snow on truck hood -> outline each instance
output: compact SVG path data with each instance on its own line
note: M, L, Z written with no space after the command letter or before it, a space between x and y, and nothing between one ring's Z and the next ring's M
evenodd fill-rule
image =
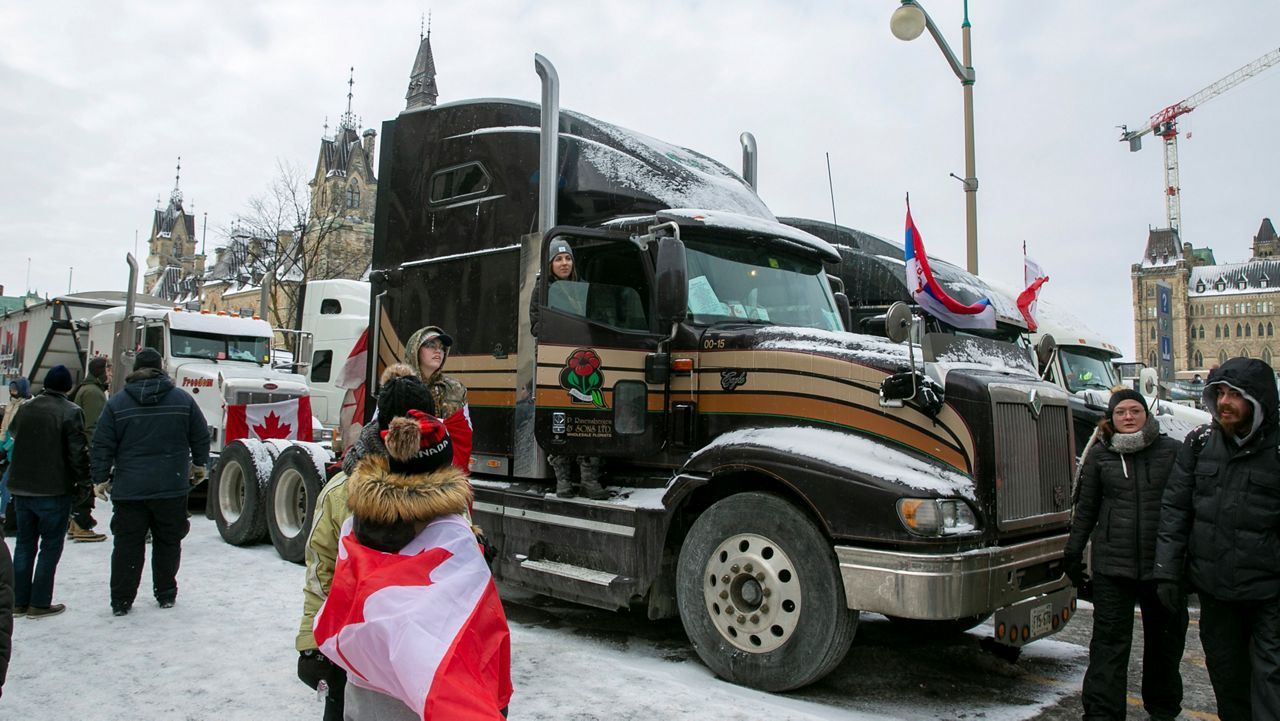
M852 434L817 428L796 426L740 429L722 435L692 455L689 463L703 455L725 446L761 445L795 455L858 471L923 492L936 494L940 497L961 497L976 501L974 482L969 476L943 467L878 441Z

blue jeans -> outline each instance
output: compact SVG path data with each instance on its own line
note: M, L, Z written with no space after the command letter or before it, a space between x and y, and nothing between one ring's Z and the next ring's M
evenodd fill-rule
M0 476L0 518L5 517L9 505L10 495L8 488L9 470L9 466L6 465L2 476Z
M17 522L17 536L13 556L15 575L15 607L47 608L51 606L56 568L63 551L71 511L71 495L45 497L16 495L14 499Z

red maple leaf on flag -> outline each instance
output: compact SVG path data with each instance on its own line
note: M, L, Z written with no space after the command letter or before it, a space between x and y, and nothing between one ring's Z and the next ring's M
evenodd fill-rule
M251 428L260 439L286 439L290 438L292 429L291 424L285 423L280 423L280 419L273 411L266 416L264 425L255 425Z

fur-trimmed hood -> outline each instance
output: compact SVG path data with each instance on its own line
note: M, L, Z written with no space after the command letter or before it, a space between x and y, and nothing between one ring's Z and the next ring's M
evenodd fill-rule
M371 454L360 458L347 482L348 506L357 518L386 526L399 522L416 523L451 514L466 514L472 497L471 486L462 471L451 464L429 473L412 475L391 472L388 457L380 454Z

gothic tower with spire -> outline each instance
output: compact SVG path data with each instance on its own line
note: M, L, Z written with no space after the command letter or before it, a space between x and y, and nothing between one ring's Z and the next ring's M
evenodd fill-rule
M175 183L166 208L162 209L157 206L153 214L153 225L148 243L148 254L143 286L144 292L173 300L186 297L193 278L198 278L203 271L204 256L197 253L194 216L186 212L183 206L183 196L180 186L181 160L179 156L175 176Z
M436 83L436 71L430 43L430 26L428 25L425 36L420 36L420 42L410 78L408 89L406 95L406 110L422 107L435 107L438 95Z

